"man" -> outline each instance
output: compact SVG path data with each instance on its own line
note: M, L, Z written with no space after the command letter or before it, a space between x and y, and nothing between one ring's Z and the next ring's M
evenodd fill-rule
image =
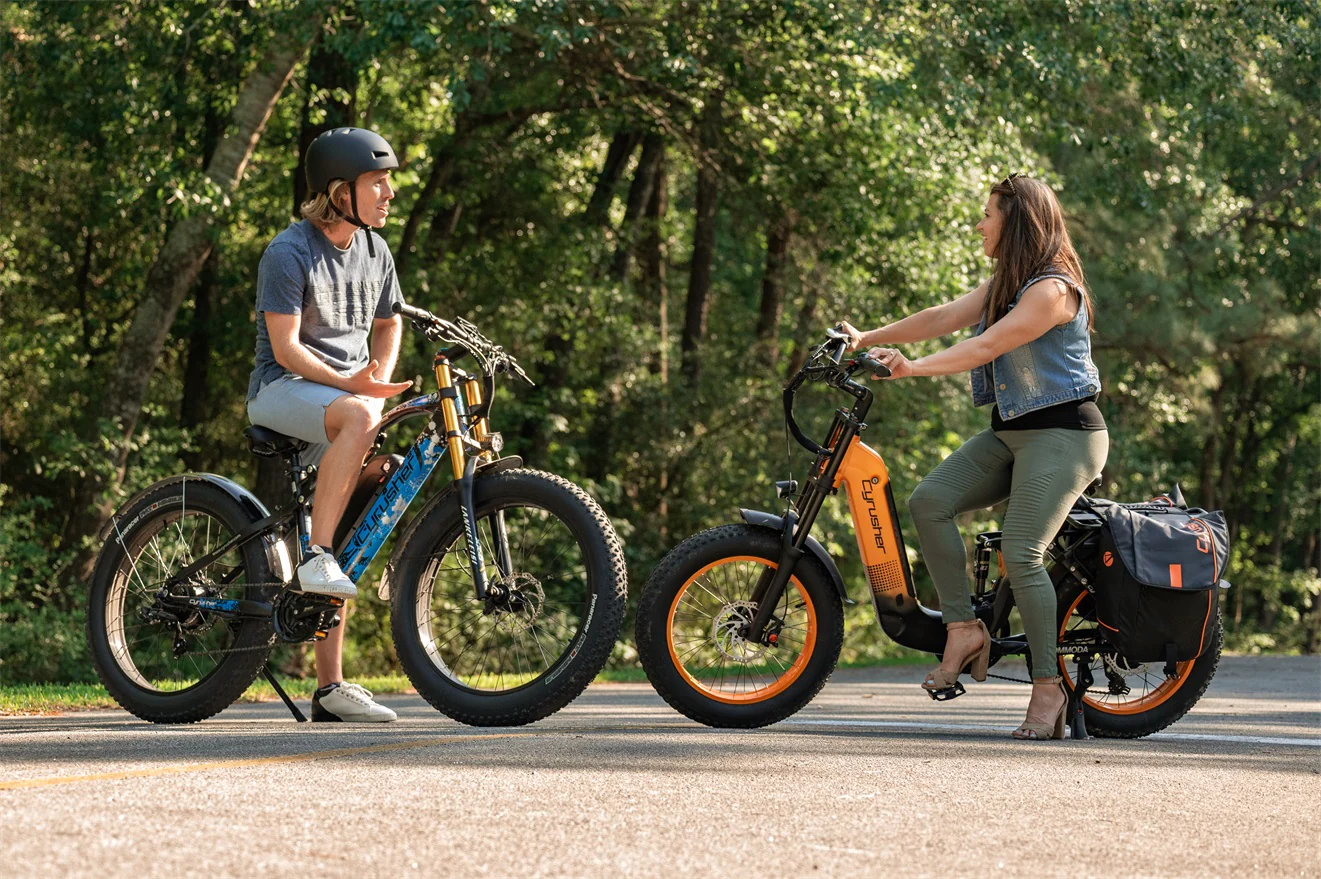
M304 220L293 223L273 240L263 255L258 271L256 356L246 403L251 422L311 443L308 460L320 459L311 523L310 550L297 569L293 589L351 599L357 588L343 573L333 555L333 536L375 435L385 400L411 387L408 382L390 382L400 346L401 322L391 304L402 301L392 258L385 243L370 230L384 227L394 194L388 174L399 165L390 145L376 133L363 129L341 128L324 132L310 146L305 157L309 197L300 209ZM313 721L395 721L396 713L374 702L370 691L342 679L343 624L314 646L318 686L313 702Z

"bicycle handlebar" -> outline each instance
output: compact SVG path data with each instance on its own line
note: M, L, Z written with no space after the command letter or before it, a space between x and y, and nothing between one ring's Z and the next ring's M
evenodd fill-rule
M827 328L827 341L817 348L785 388L783 394L783 402L788 429L798 443L810 452L817 454L829 451L806 435L801 429L793 415L793 403L798 388L806 381L823 381L850 394L863 403L863 415L872 401L872 391L852 380L858 372L867 372L882 378L892 375L889 368L866 353L860 354L845 363L840 364L850 337L836 328Z
M512 355L483 335L474 324L460 317L453 322L438 317L428 311L396 301L392 306L392 311L407 318L432 341L448 343L451 347L446 350L449 360L456 360L466 355L472 355L478 360L487 376L509 372L531 385L535 384Z

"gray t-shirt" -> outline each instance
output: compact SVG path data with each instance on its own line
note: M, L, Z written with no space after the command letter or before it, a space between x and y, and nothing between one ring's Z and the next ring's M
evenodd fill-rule
M393 303L402 301L392 256L380 235L375 238L376 258L369 257L364 229L356 231L348 249L340 250L313 224L305 220L294 222L271 242L260 261L257 282L257 334L255 362L246 399L254 398L263 386L289 373L275 360L264 312L302 315L299 339L314 355L340 374L348 375L370 362L368 336L374 318L391 318Z

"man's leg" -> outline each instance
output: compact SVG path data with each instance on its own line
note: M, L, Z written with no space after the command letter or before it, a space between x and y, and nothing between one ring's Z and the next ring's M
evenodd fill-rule
M371 448L380 414L380 407L361 397L350 395L335 400L325 411L326 436L332 442L319 464L312 516L311 543L333 548L334 534L359 476L364 458ZM318 687L342 681L342 653L346 621L331 630L327 638L315 644L314 649Z

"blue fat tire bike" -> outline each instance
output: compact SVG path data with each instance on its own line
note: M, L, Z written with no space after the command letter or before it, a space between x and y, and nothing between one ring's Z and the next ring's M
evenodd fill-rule
M427 501L401 535L382 577L380 593L390 601L392 634L401 666L421 697L447 716L473 726L528 724L552 714L580 694L605 664L618 635L626 604L626 571L621 544L606 514L583 490L558 476L522 467L518 457L500 457L502 438L488 428L495 376L507 373L531 382L515 360L462 318L452 324L420 309L398 304L395 309L441 348L433 359L438 389L387 411L335 538L336 557L348 577L357 583L441 459L449 456L455 479ZM340 622L344 599L298 591L291 556L307 547L316 470L299 459L307 444L262 427L245 430L253 454L285 458L293 497L273 514L242 486L214 474L185 474L153 484L128 501L103 528L89 594L88 637L96 673L118 704L142 719L163 724L201 721L231 705L260 676L264 675L299 720L304 718L266 666L274 645L322 640ZM426 427L404 456L378 454L386 434L400 420L424 417ZM479 363L479 373L469 375L453 364L467 355Z

